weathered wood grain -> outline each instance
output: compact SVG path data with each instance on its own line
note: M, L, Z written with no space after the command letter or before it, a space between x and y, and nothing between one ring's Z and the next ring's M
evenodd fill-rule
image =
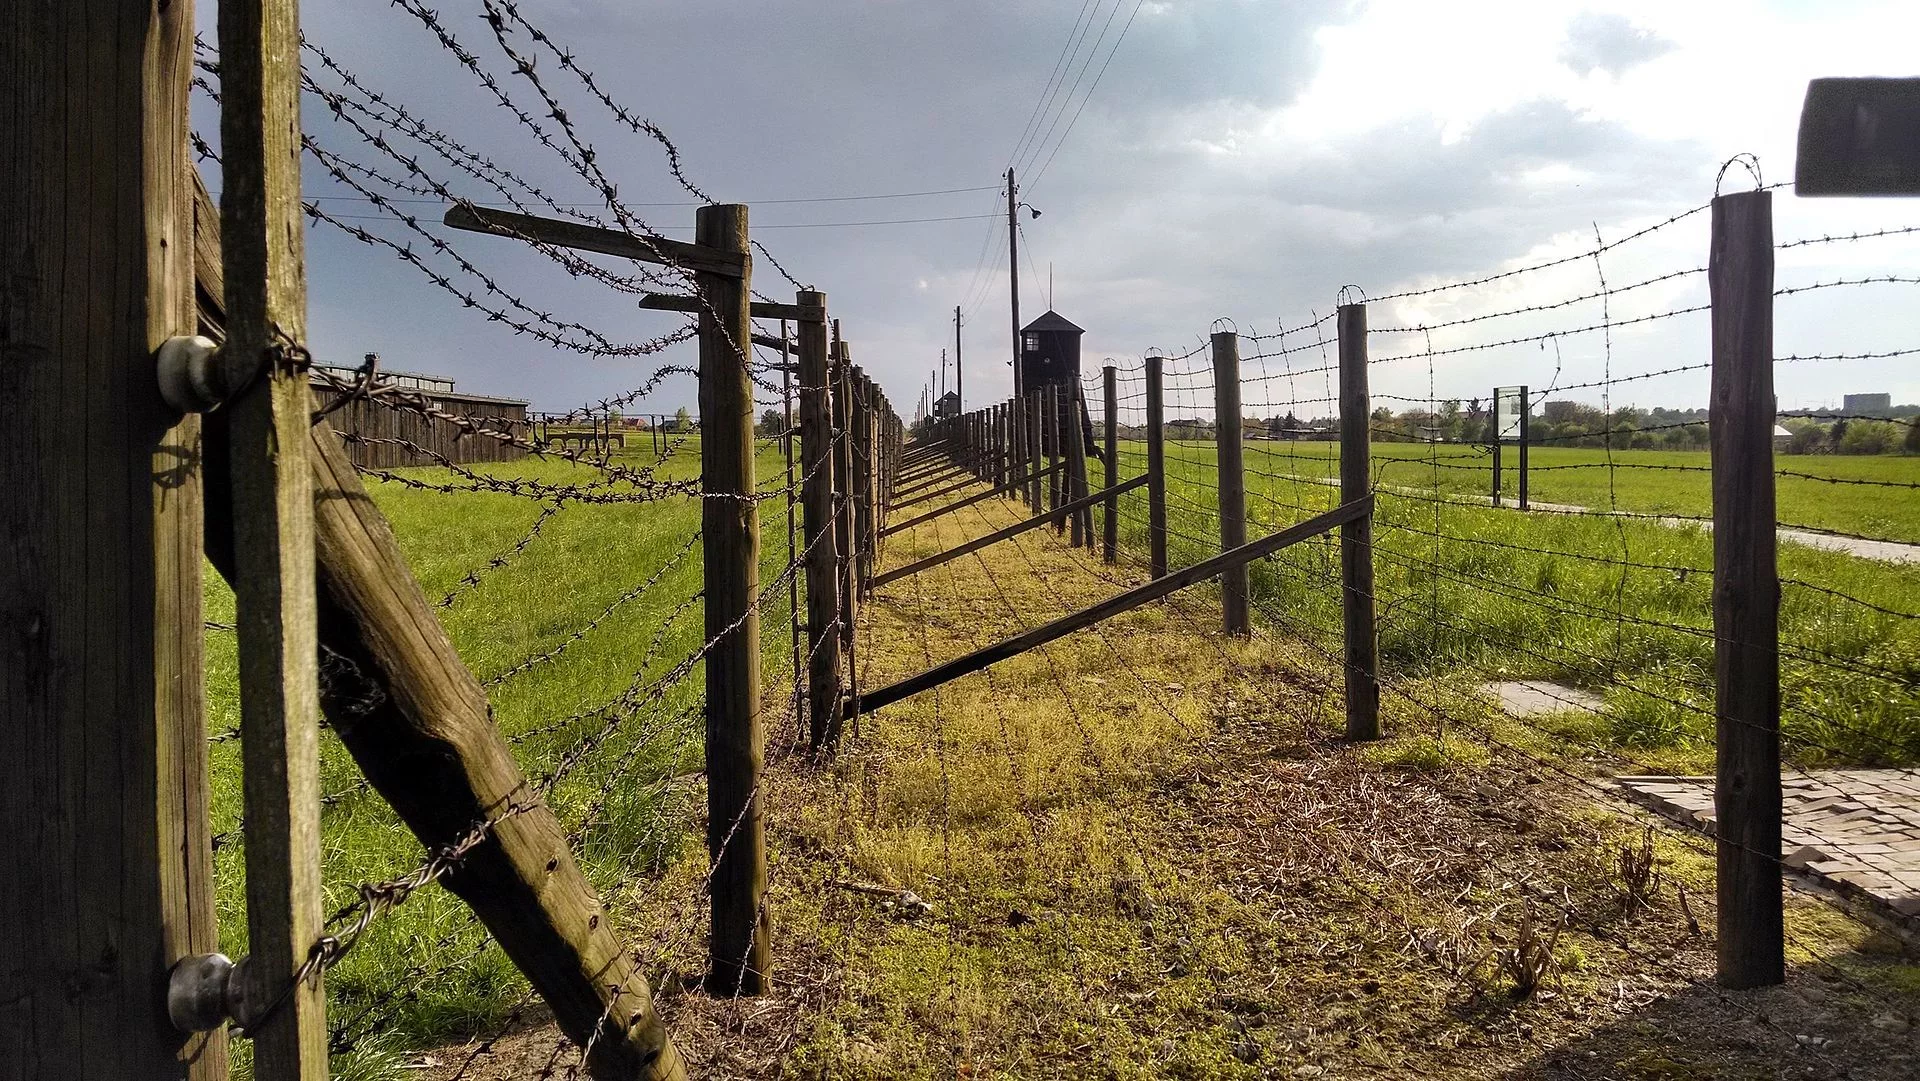
M193 241L186 145L193 9L186 1L160 6L80 0L71 3L0 5L0 392L9 410L0 433L0 753L15 769L0 798L8 828L0 879L0 1079L222 1079L227 1070L225 1034L182 1035L171 1028L163 1006L168 967L181 956L215 950L202 691L199 420L171 413L160 397L152 354L168 337L193 333Z

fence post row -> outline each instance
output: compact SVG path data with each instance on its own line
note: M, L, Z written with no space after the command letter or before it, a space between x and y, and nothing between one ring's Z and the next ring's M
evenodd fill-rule
M1780 784L1777 529L1772 433L1776 408L1773 381L1773 248L1770 192L1753 191L1713 199L1709 275L1712 328L1710 418L1714 563L1713 597L1716 674L1716 801L1718 980L1725 987L1740 989L1781 984L1785 973L1781 849L1782 790Z
M1241 414L1241 396L1237 332L1215 332L1211 338L1215 393L1216 458L1220 539L1223 552L1246 544L1247 536ZM1249 590L1249 569L1244 563L1227 570L1222 577L1223 630L1229 635L1250 635Z
M1346 734L1350 740L1373 740L1380 736L1371 513L1340 526L1345 652ZM1366 305L1348 303L1338 308L1340 424L1340 493L1343 504L1352 504L1371 493L1370 410Z
M1144 358L1146 404L1150 571L1153 578L1165 577L1169 572L1168 559L1167 514L1164 437L1163 358L1157 355L1149 355Z
M808 661L808 708L810 748L816 752L829 752L837 746L841 720L840 648L837 589L834 492L835 482L827 328L823 320L799 324L798 360L800 389L803 521L807 594ZM800 290L795 303L825 311L827 298L824 292Z
M1103 366L1103 394L1105 415L1103 489L1110 492L1119 482L1118 449L1118 414L1117 375L1114 366ZM1109 565L1117 563L1118 541L1118 496L1109 494L1103 504L1103 526L1102 545L1103 561Z
M753 386L749 369L750 278L699 271L695 283L703 298L699 320L699 386L706 639L714 643L705 661L708 844L711 864L710 993L759 995L765 991L771 956L766 905L766 846L759 783L765 750L759 698L761 668L760 621L757 607L759 546L758 511L754 501ZM696 244L745 256L749 253L748 208L740 204L702 206L696 213Z

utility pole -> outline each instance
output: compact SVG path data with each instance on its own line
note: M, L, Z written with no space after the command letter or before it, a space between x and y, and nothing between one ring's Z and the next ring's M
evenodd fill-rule
M1020 311L1019 307L1017 231L1017 199L1014 169L1010 166L1007 172L1007 202L1009 245L1010 298L1013 363L1013 377L1015 399L1024 400L1024 382L1021 369Z
M957 305L954 310L955 328L955 349L954 353L955 363L957 403L964 412L964 380L961 347L961 308Z
M940 398L944 398L946 391L947 355L946 351L943 347L941 355L940 380Z

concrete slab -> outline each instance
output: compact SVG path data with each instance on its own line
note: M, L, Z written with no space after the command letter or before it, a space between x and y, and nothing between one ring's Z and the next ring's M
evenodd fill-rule
M1573 710L1600 713L1604 708L1604 700L1599 696L1572 686L1541 680L1519 680L1483 684L1483 690L1496 699L1504 710L1515 717L1523 718Z
M1864 904L1909 927L1920 913L1920 769L1859 769L1798 772L1782 776L1783 813L1782 834L1785 867ZM1683 824L1712 834L1714 824L1713 777L1634 776L1616 778L1629 798Z

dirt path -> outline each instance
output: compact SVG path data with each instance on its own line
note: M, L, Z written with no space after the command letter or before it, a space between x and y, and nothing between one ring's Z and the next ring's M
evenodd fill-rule
M702 853L687 850L659 882L614 904L648 952L675 1035L702 1077L905 1078L1602 1078L1911 1077L1920 1074L1920 968L1899 961L1899 947L1804 897L1790 904L1795 967L1786 988L1728 994L1713 986L1711 863L1691 842L1642 828L1628 810L1602 810L1568 785L1456 738L1410 736L1361 749L1338 743L1337 673L1287 639L1264 634L1240 643L1217 634L1218 609L1204 592L1140 610L872 715L831 768L778 757L771 773L776 992L758 1001L718 1001L685 986L700 957ZM883 588L868 608L861 640L865 685L878 686L1106 595L1142 572L1102 567L1041 532ZM895 566L1016 519L1015 506L995 501L893 537L884 564ZM557 1039L535 1026L496 1043L469 1077L536 1077ZM1619 861L1644 850L1657 871L1651 889L1629 890ZM1425 731L1426 718L1389 713L1396 729ZM470 1049L446 1048L437 1077Z

